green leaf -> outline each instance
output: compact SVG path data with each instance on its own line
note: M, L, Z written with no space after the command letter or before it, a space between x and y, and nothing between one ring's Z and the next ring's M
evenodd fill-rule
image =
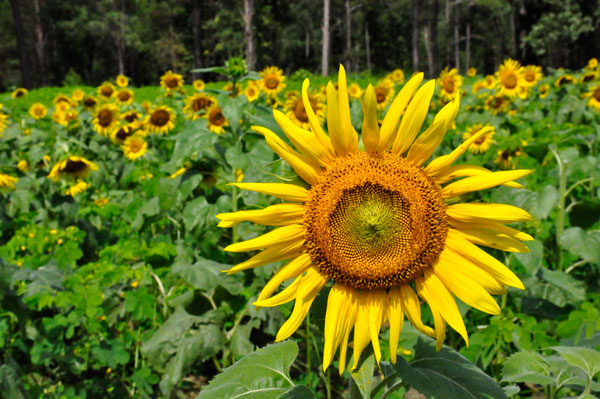
M224 264L200 257L196 263L191 264L184 259L179 260L174 263L171 269L172 272L180 276L187 282L193 286L205 292L209 292L215 289L215 287L220 286L227 290L230 294L235 295L239 294L243 289L242 274L226 275L223 270L229 269L232 265Z
M512 382L523 382L544 385L550 385L555 383L555 379L551 377L550 366L543 355L533 352L524 351L513 354L505 361L503 369L503 381Z
M357 387L363 399L369 399L370 397L373 385L373 372L375 365L375 358L372 353L366 356L361 356L361 358L357 369L351 372L351 376Z
M2 393L3 397L14 399L25 399L30 397L23 386L22 379L23 374L18 365L10 357L8 364L2 364L0 367L0 388Z
M249 399L278 399L293 389L295 385L289 376L289 369L298 353L298 345L293 341L289 340L280 343L269 345L246 356L217 376L203 389L197 399L218 399L225 398L234 399L238 398Z
M600 352L594 350L589 348L579 347L557 346L550 348L556 351L570 364L581 369L591 378L597 373L600 372Z
M208 225L213 224L216 226L217 222L215 216L218 212L213 205L208 203L205 197L200 197L186 203L183 213L183 219L186 229L190 231L196 228L200 228L201 229Z
M314 393L307 386L301 385L297 385L292 388L281 395L278 399L311 399L315 398Z
M544 248L542 242L535 240L537 241L530 241L523 243L530 249L530 253L514 253L513 255L527 270L530 274L534 274L536 270L543 266L543 258Z
M600 236L599 232L587 232L578 227L574 227L565 230L562 235L561 240L564 248L576 255L589 262L596 263L600 263L600 251L597 250L600 248Z
M538 276L552 285L561 290L567 301L567 303L584 301L586 297L586 291L583 282L576 279L571 275L561 271L542 268L539 271ZM563 306L558 303L555 303L559 306Z
M409 364L400 356L396 365L390 367L408 384L424 395L440 399L483 399L500 398L505 399L506 395L495 381L457 352L447 347L443 347L440 351L436 351L435 343L431 340L420 338L415 347L415 357Z

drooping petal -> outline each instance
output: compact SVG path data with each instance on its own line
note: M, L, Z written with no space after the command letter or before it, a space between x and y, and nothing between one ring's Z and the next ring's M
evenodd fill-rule
M423 324L421 317L421 311L419 299L411 287L407 284L403 284L400 286L401 294L402 307L409 320L416 329L429 336L434 337L435 333L432 328Z
M364 94L362 103L363 105L363 112L364 116L361 134L362 134L362 140L366 150L369 152L375 152L379 144L380 136L380 131L377 118L377 103L375 91L372 85L370 83Z
M335 151L332 146L330 138L325 134L319 120L316 116L309 100L308 93L309 81L307 77L303 82L302 89L302 98L304 107L306 112L310 127L321 143L325 148L330 157L335 157Z
M395 364L397 357L397 351L399 338L402 331L404 316L404 310L402 306L401 293L400 287L391 287L388 295L389 297L387 317L389 321L390 327L389 339L390 345L390 352L391 362Z
M451 198L456 197L468 192L477 191L493 187L515 180L519 179L532 173L535 170L516 170L512 171L506 171L494 172L490 174L484 174L465 178L450 184L446 186L442 189L441 193L444 198Z
M444 174L440 174L436 176L436 180L438 184L443 184L447 182L456 178L462 177L466 177L477 176L491 173L495 173L490 170L480 166L472 165L454 165L446 168ZM516 182L512 181L501 184L504 186L514 188L523 188L523 186Z
M308 198L309 191L303 187L291 184L279 183L231 183L229 184L244 190L253 191L268 195L271 195L287 201L296 202L305 202Z
M243 252L266 248L288 242L293 242L303 240L304 234L304 230L303 226L298 224L299 225L290 225L277 228L261 236L245 241L232 244L226 247L224 250L230 252Z
M356 323L354 327L353 354L353 365L352 370L357 368L361 354L370 341L369 305L367 295L364 291L358 296L358 306Z
M312 185L317 183L320 172L319 166L317 164L313 164L295 151L274 133L268 129L258 126L252 126L251 129L260 134L263 134L267 143L272 150L288 163L303 180Z
M325 167L328 166L332 159L326 149L314 134L302 128L291 121L285 114L278 110L274 110L273 113L275 120L292 143L304 156L312 160L313 162Z
M248 221L263 225L274 226L281 226L293 224L301 224L305 211L304 206L299 204L275 204L263 209L255 210L251 210L217 214L216 217L222 221L217 225L223 228L222 223L229 223L237 224L243 221ZM226 226L231 228L231 225Z
M379 341L379 332L387 314L387 295L385 290L371 290L368 295L369 317L369 328L371 341L377 364L379 364L381 359L381 353Z
M329 292L324 329L324 336L325 340L323 352L323 370L326 370L331 363L337 349L346 335L346 331L353 328L354 321L349 319L350 313L354 305L354 289L338 284L334 284Z
M288 242L267 248L245 261L227 270L226 269L227 274L233 274L239 271L258 267L270 263L293 258L301 254L303 250L304 240L299 240Z
M523 222L531 219L531 215L526 211L518 207L506 204L488 203L459 203L448 206L446 213L450 217L461 222L480 223L487 221L491 221L499 223L504 223Z
M340 126L342 134L342 143L345 151L343 155L350 153L355 153L358 149L358 137L352 125L351 121L349 103L349 98L347 88L346 74L344 67L340 65L338 76L338 100L339 110Z
M409 104L399 126L397 134L392 147L393 152L401 155L409 149L420 130L427 115L435 87L435 80L431 80L423 85L417 92Z
M348 291L352 296L349 302L348 319L345 325L345 329L342 340L340 346L339 365L339 374L342 375L346 365L346 359L349 336L354 327L356 323L358 310L358 293L355 291Z
M305 253L298 256L283 267L271 278L262 290L257 299L256 302L260 302L269 298L283 282L291 278L295 278L305 272L311 265L310 255Z
M380 131L380 136L379 151L385 151L389 149L393 143L396 137L398 124L403 113L423 79L424 75L421 71L412 76L410 80L406 83L400 92L396 97L389 108L384 118Z

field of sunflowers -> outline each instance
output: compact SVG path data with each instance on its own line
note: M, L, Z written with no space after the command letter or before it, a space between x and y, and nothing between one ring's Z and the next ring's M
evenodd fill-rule
M96 87L20 89L0 95L0 398L403 398L594 398L600 395L600 81L598 60L593 58L579 70L548 70L506 59L494 74L483 76L471 67L464 76L446 68L435 81L397 69L384 76L346 75L343 69L332 79L299 70L287 77L277 66L249 73L242 59L230 59L224 67L205 69L228 80L185 82L182 75L167 71L156 87L131 87L131 79L121 75ZM405 268L378 275L398 258ZM379 249L380 242L402 249L400 255ZM436 211L451 221L433 226ZM424 192L425 206L407 187ZM427 249L406 260L416 244ZM419 214L428 214L422 235Z

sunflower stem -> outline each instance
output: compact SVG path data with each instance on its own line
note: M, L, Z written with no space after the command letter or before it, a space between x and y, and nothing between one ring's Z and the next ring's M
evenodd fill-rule
M310 322L310 311L306 318L306 332L305 336L306 346L306 363L307 383L307 387L311 387L311 345Z

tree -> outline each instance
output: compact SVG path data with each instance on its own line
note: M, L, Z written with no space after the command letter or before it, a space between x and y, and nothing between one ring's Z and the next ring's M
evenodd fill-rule
M244 36L245 48L246 60L249 70L254 70L256 66L256 59L254 47L253 31L252 24L252 20L254 12L254 0L244 0L244 11L243 15L244 27Z
M321 71L322 75L327 76L329 73L329 67L330 45L330 0L323 0L323 13L322 36L322 48L321 67Z
M419 33L418 25L419 19L419 10L418 8L420 0L413 0L412 5L413 3L412 14L412 54L413 70L418 72L419 68L419 39L418 41Z
M15 32L17 39L17 46L19 51L19 55L22 78L22 86L29 89L31 88L30 69L29 63L26 54L25 41L25 37L21 13L20 0L10 0L13 16Z

